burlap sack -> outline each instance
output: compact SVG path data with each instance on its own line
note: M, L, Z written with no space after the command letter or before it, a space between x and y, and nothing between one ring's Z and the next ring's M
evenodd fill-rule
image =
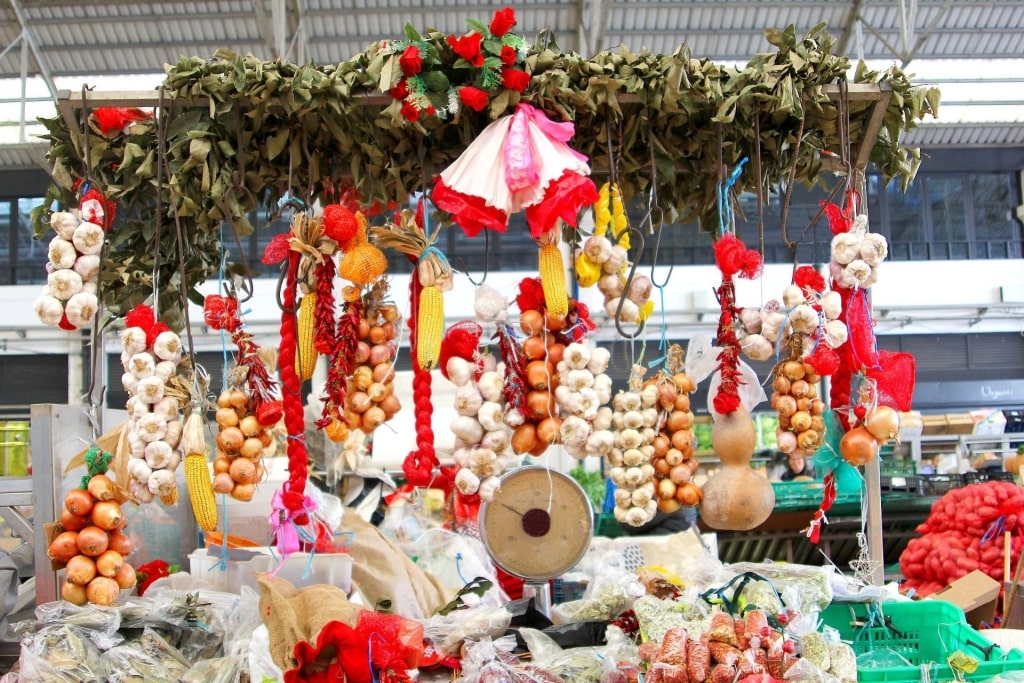
M340 621L354 628L361 608L350 603L345 592L334 586L323 584L297 590L288 580L262 573L256 577L260 586L259 608L262 620L269 632L269 650L274 661L284 672L294 668L298 663L293 653L295 644L301 641L315 643L324 625L332 621Z
M354 585L360 592L371 610L382 601L389 601L393 613L413 619L422 619L432 616L436 610L445 605L454 597L454 593L448 590L433 576L425 572L407 557L403 551L374 526L365 521L353 509L345 508L342 523L342 529L355 533L348 549L354 560L352 579Z

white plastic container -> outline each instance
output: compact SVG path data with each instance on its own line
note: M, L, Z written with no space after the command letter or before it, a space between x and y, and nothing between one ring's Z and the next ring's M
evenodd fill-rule
M215 589L239 594L243 585L258 591L256 572L276 572L276 576L288 580L297 588L320 584L330 584L350 593L353 558L345 553L315 553L311 557L309 553L293 553L282 563L269 546L242 550L230 550L225 569L221 564L219 549L198 549L189 555L190 572L193 577L206 581Z

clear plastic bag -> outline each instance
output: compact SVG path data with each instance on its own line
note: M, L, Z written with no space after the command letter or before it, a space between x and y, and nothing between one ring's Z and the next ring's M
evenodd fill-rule
M770 562L756 563L741 562L723 566L723 571L719 578L727 580L736 575L750 572L765 578L778 592L786 606L803 613L820 612L830 605L833 599L832 583L831 578L835 568L828 566L813 566L793 564L778 564ZM757 606L772 612L767 606L758 604Z
M107 674L102 662L100 650L84 629L66 624L48 624L33 632L22 637L19 663L20 669L19 680L23 681L55 683L104 683L107 679Z
M838 679L843 683L857 683L857 657L855 652L849 644L840 642L834 642L830 644L830 666L829 673Z
M458 652L464 641L500 637L507 631L512 619L511 613L503 607L480 605L469 609L457 610L445 615L436 615L424 622L424 636L442 656L452 655Z
M107 674L107 683L178 683L190 668L190 662L154 630L147 627L138 639L110 649L102 655L102 661Z
M261 624L253 632L250 638L246 662L250 681L257 681L261 683L280 683L283 679L283 673L273 660L269 648L269 632L266 626Z
M522 662L510 653L517 643L513 636L506 636L496 640L486 637L479 640L467 642L462 660L462 675L455 683L565 683L563 679L538 664Z
M459 591L470 581L476 578L487 578L493 586L478 600L485 604L497 606L506 603L507 597L499 583L496 570L481 541L473 537L439 528L434 528L423 533L403 549L414 558L415 563L438 580L442 585L452 593ZM477 596L469 595L467 601Z
M181 683L237 683L241 680L242 668L242 660L237 657L221 657L198 662L189 669L181 679Z
M803 658L799 658L792 664L784 674L784 680L794 683L838 683L837 679L813 664L812 662Z
M604 621L614 618L626 610L632 608L635 601L646 594L646 589L639 580L635 572L626 569L621 553L609 552L604 555L582 599L556 605L552 610L552 619L557 625L579 621Z
M82 606L77 606L65 601L57 601L40 605L35 609L36 621L28 620L11 625L12 630L19 635L38 631L50 625L59 625L77 628L101 650L106 650L125 640L118 631L122 623L120 609L89 604Z
M226 656L233 656L245 659L249 651L250 642L255 630L262 625L262 621L259 610L259 595L249 587L242 587L241 593L234 610L229 615L227 621L227 630L224 638L223 651Z

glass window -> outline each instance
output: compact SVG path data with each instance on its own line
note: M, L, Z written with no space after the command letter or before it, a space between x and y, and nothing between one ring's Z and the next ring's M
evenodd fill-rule
M922 198L922 183L919 177L908 188L906 194L902 193L897 182L891 182L886 189L886 197L888 212L890 239L893 243L923 243L927 242L924 219L924 208ZM919 255L915 253L911 256L915 258Z
M1021 238L1020 226L1014 216L1014 210L1019 200L1012 184L1013 178L1012 174L974 174L971 178L971 187L973 195L973 210L976 239L980 241L993 240L1019 242Z
M3 202L11 208L10 223L9 257L10 275L8 281L12 284L31 284L45 282L47 274L45 269L48 258L48 242L54 236L52 232L38 240L33 237L30 212L43 203L43 198L20 198L11 202Z
M969 236L967 225L964 180L962 175L929 176L926 180L931 213L933 240L941 242L968 242ZM946 257L937 255L938 259Z

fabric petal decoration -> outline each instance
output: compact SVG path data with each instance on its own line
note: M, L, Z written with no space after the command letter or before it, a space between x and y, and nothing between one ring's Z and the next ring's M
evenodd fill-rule
M462 193L451 188L444 182L443 178L438 178L431 196L431 201L441 209L450 213L455 221L469 237L475 237L482 229L487 228L499 232L507 231L508 214L500 209L488 205L484 198Z
M579 212L584 208L593 204L598 200L598 191L593 181L588 177L573 171L566 171L558 180L549 185L542 201L526 209L526 215L531 234L535 239L548 230L552 229L559 218L572 227L577 226Z

